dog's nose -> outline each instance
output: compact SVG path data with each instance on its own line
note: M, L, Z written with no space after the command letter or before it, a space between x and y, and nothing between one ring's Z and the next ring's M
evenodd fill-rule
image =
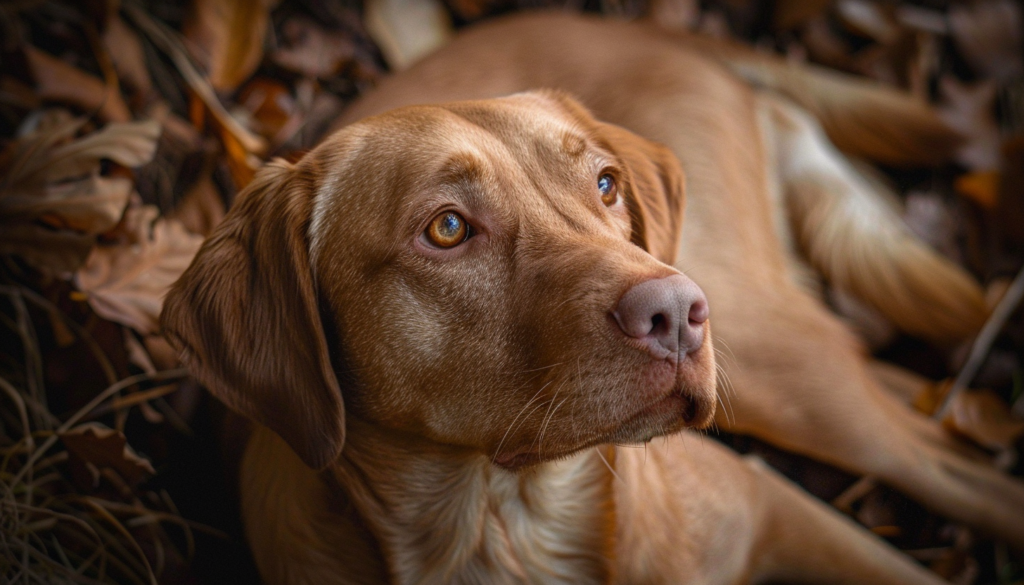
M628 336L639 340L647 346L649 352L657 359L673 358L681 354L695 352L703 343L705 322L709 313L708 304L704 292L691 280L680 273L667 277L648 280L631 287L621 298L612 315L621 330Z

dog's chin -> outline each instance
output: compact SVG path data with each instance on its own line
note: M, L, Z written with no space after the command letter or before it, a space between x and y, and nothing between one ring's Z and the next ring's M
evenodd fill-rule
M566 458L588 448L607 443L620 444L638 444L647 442L657 437L675 433L687 428L706 428L712 421L715 409L715 400L701 402L702 398L692 396L687 393L676 391L645 407L615 424L608 430L598 434L593 438L567 449L540 452L530 450L498 454L493 459L493 464L510 471L516 471L542 463Z

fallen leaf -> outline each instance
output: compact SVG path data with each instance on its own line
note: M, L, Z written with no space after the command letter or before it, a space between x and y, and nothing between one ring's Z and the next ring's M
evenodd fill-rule
M71 120L52 127L45 127L13 143L3 155L5 176L0 183L0 219L5 225L42 223L50 227L93 235L107 231L116 225L123 212L133 188L133 181L125 176L101 175L102 161L109 160L125 167L137 167L153 158L161 126L153 121L109 124L101 130L74 140L69 139L82 125L82 120ZM35 234L42 239L37 244L50 248L62 241L51 234L37 229L23 229L11 234L6 229L0 240L8 241L17 236L22 244L32 244L25 239ZM64 238L74 243L81 243L81 238ZM60 262L63 270L69 266L69 262Z
M843 24L856 33L873 39L881 44L889 44L896 41L901 32L895 17L895 7L888 5L884 5L866 0L839 0L836 5L836 10Z
M436 0L368 0L364 6L366 28L379 47L390 67L395 71L404 69L423 56L445 44L455 34L446 9Z
M854 62L852 56L852 49L848 43L833 32L827 19L823 16L818 16L807 21L802 30L801 39L811 59L817 63L837 68L846 71L851 71L854 67Z
M1024 421L1013 416L1008 405L996 394L989 390L972 390L961 393L954 399L947 416L943 421L944 426L957 433L965 436L982 446L995 451L1012 449L1017 439L1024 435Z
M260 154L265 152L267 148L266 141L254 134L231 115L221 102L206 76L199 72L182 44L180 37L165 24L155 19L144 10L139 7L128 4L122 8L148 37L150 41L168 56L191 89L226 132L230 133L247 152Z
M119 17L115 16L109 20L102 39L105 47L112 61L120 82L128 89L138 94L140 103L152 92L152 82L146 62L145 55L141 41L137 33L132 29Z
M943 99L938 111L944 121L967 138L956 154L956 160L973 171L996 170L1000 165L1000 131L994 115L997 86L991 79L973 84L964 83L948 75L940 78L939 89Z
M957 178L954 183L955 190L959 193L974 201L984 208L989 209L995 208L999 201L999 184L1000 172L993 170L968 173Z
M81 485L93 488L99 486L100 470L106 468L112 469L129 485L135 485L156 472L150 462L136 453L127 443L126 437L120 432L95 423L85 423L59 435L69 454L69 464L73 478Z
M179 221L157 218L158 212L154 206L127 209L123 226L123 237L112 245L99 245L95 247L83 267L76 272L75 281L78 288L87 295L89 304L101 317L131 327L143 335L152 334L159 329L158 319L164 297L170 287L188 266L202 242L202 237L188 232Z
M831 0L776 0L773 4L773 27L777 30L789 30L802 26L812 19L822 16L824 10L831 5Z
M264 40L268 28L270 9L277 4L277 0L203 0L191 2L183 27L183 34L198 50L201 55L200 61L205 65L211 85L219 91L232 91L252 75L262 60Z
M325 78L337 75L347 63L352 62L355 58L356 47L354 41L341 31L327 29L312 19L302 15L296 15L285 21L281 27L281 36L278 47L270 56L271 60L280 66L308 77Z
M44 273L61 275L75 271L84 263L96 241L96 236L72 231L56 229L31 223L11 223L0 221L0 254L19 256L30 265Z
M95 112L100 119L111 122L126 122L132 119L131 113L116 87L109 87L100 79L64 62L57 58L33 47L25 47L25 56L39 97L44 100L58 101L73 105L85 113Z
M289 87L282 83L272 79L259 77L250 81L240 90L237 100L251 115L256 122L255 129L273 144L277 135L292 118L296 116L298 107Z
M1024 10L1019 2L1012 0L983 0L977 2L953 3L948 16L952 36L961 54L978 74L1001 82L1007 81L1024 74L1024 47L1022 41L1024 26Z

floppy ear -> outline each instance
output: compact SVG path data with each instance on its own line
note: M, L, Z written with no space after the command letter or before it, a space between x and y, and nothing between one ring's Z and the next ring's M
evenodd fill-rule
M556 90L540 90L519 95L553 101L567 113L589 129L602 146L620 157L627 167L626 203L630 212L632 225L632 240L662 262L672 264L677 256L685 203L684 176L680 163L672 151L663 145L648 140L618 126L597 121L585 107L567 93Z
M321 319L308 253L307 234L312 204L312 181L285 161L274 161L238 196L229 214L206 242L166 298L161 318L164 333L197 379L228 406L277 432L311 468L322 469L334 461L342 450L345 437L344 407L338 381L333 371Z
M599 124L599 133L606 142L606 146L624 161L628 172L624 197L631 216L633 242L642 247L659 260L667 264L673 264L677 255L683 221L685 200L683 171L677 158L667 147L645 139L625 129L609 124Z

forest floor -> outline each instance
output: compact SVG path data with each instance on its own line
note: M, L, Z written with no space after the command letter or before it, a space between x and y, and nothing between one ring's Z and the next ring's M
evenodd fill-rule
M910 229L983 282L993 306L1006 294L1024 261L1024 9L1014 0L561 0L93 0L75 1L5 0L0 11L0 582L247 583L259 580L241 534L230 449L234 432L221 405L189 378L158 329L161 299L261 164L274 156L295 160L317 143L348 102L468 25L519 10L544 8L605 13L608 18L654 20L659 26L737 40L797 63L813 63L896 87L931 102L966 140L953 161L927 169L875 168L877 177L897 194ZM825 282L831 307L850 321L877 357L909 368L936 381L914 404L931 413L959 374L967 386L943 424L986 449L1006 472L1024 477L1024 314L1010 298L990 340L942 349L905 335ZM895 491L745 436L711 434L741 452L757 456L955 584L1024 584L1024 557L928 511Z

